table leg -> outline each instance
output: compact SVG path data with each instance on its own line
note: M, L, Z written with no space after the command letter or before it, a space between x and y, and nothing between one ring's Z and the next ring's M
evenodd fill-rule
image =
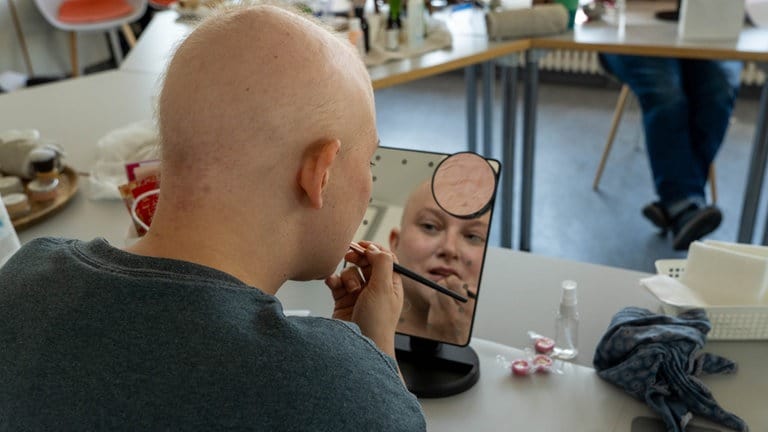
M70 33L70 57L72 69L72 78L80 76L80 68L78 58L78 47L77 36L76 32L72 31Z
M466 105L467 127L467 140L468 150L477 153L477 74L476 65L471 65L464 68L466 91Z
M493 82L494 84L493 73L494 64L491 60L482 64L482 80L483 102L483 154L486 158L492 156L493 133L492 129L493 107Z
M113 29L108 32L108 36L111 47L117 68L121 65L123 60L123 54L117 31L116 29Z
M34 76L34 72L32 66L28 50L23 32L22 32L20 20L19 20L16 8L13 0L8 0L8 5L14 25L19 43L22 50L23 57L29 76L30 77Z
M538 64L541 53L537 50L530 50L526 52L524 106L522 162L521 195L520 222L520 251L531 251L531 226L533 190L536 114L538 94Z
M753 145L746 185L737 241L744 243L752 243L756 216L758 208L768 155L768 128L766 124L766 116L768 116L768 80L763 84ZM764 245L766 240L765 235L763 239Z
M518 55L511 55L499 61L502 73L502 159L501 188L501 246L507 248L513 248L512 222L514 211L514 176L516 172L514 163L515 153L517 91L517 75Z

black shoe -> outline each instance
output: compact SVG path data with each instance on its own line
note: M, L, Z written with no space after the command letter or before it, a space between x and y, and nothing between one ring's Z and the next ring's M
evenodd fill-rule
M700 208L695 205L691 205L674 218L672 229L674 234L673 243L674 250L687 250L690 244L715 230L720 224L722 220L722 213L716 206L708 206Z
M643 207L642 212L643 216L647 219L654 225L662 230L662 234L666 234L667 230L671 227L672 222L666 210L661 206L660 202L652 202Z

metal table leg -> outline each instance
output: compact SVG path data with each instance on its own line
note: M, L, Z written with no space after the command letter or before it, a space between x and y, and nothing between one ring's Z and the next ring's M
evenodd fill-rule
M514 180L516 172L514 163L515 153L517 91L517 77L518 55L515 54L499 59L498 63L501 68L502 74L502 154L501 193L501 246L507 248L513 248L512 220L514 213Z
M768 115L768 80L763 84L757 122L749 168L737 240L744 243L752 243L756 216L758 209L768 154L768 127L765 122ZM764 245L766 240L765 235L763 239Z
M538 94L538 64L541 54L540 50L530 50L526 52L524 106L523 135L521 191L520 226L520 250L531 251L531 227L533 190L536 114Z
M483 155L486 157L491 157L492 153L493 133L492 129L493 107L493 70L494 64L491 60L482 64L482 80L483 102L483 109L482 113L483 119Z
M466 105L467 127L467 141L468 149L473 152L477 153L477 85L476 81L477 77L477 70L475 65L471 65L464 68L466 91Z

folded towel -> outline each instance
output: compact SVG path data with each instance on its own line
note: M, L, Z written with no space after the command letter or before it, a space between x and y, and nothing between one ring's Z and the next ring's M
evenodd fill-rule
M614 316L606 333L598 344L593 363L600 377L622 388L632 396L645 402L662 417L669 431L682 432L694 414L699 415L712 421L738 431L747 431L748 427L742 419L720 408L710 392L696 376L704 374L731 373L736 370L736 363L719 356L700 352L704 345L711 326L703 309L691 309L675 317L654 314L646 309L627 307Z
M488 12L485 17L489 39L507 39L557 34L567 31L569 16L567 9L559 4L548 4L522 9L516 9Z

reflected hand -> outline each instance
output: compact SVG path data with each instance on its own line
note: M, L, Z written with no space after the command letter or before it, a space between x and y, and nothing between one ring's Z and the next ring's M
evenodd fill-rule
M353 322L359 326L362 333L374 341L380 349L394 358L394 335L403 304L403 290L401 277L393 272L393 264L396 260L394 254L370 242L358 242L365 250L364 256L350 250L345 256L345 260L355 265L345 269L338 275L332 275L324 281L331 290L334 300L333 318Z
M441 293L435 292L430 296L430 306L427 321L430 336L455 343L462 343L469 331L472 320L472 315L475 307L476 287L463 281L453 274L437 283L469 299L465 304Z

